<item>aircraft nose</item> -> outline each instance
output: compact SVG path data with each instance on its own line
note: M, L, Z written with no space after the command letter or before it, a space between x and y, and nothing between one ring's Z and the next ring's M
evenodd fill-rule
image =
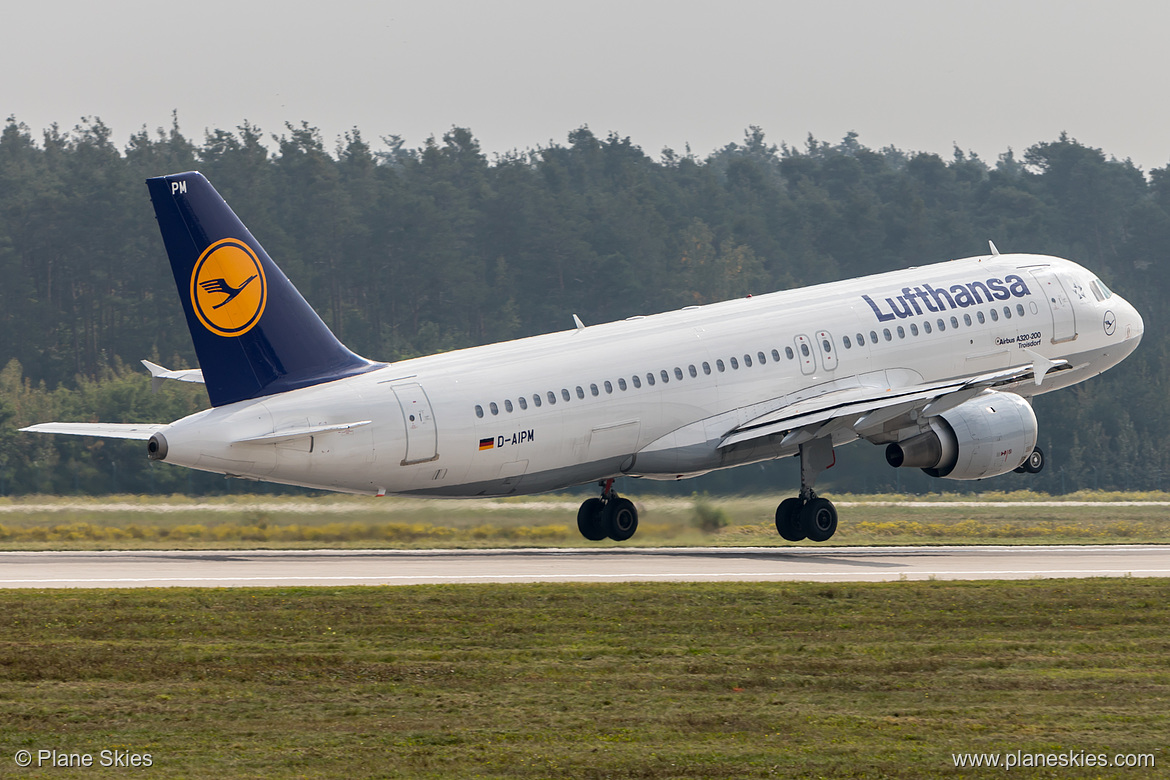
M1129 308L1134 310L1134 321L1133 326L1134 336L1141 336L1141 334L1145 332L1145 320L1142 319L1142 312L1138 311L1132 306Z
M1144 333L1144 321L1139 311L1126 300L1122 299L1115 308L1117 312L1117 325L1119 329L1124 328L1123 334L1126 341L1133 342L1135 348Z

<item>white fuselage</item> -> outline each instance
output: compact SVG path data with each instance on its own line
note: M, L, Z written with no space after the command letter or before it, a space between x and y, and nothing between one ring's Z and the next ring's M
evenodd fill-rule
M1072 366L1014 391L1023 395L1054 390L1086 379L1119 362L1135 348L1144 328L1139 314L1119 296L1109 294L1088 270L1063 259L1030 255L1003 255L968 259L686 309L398 362L365 374L299 390L218 407L177 421L163 430L170 447L166 462L242 477L357 493L471 496L537 492L627 474L667 479L796 453L777 436L721 448L719 440L747 421L833 390L867 385L890 390L1033 363L1033 352ZM850 429L832 434L835 445L857 438ZM322 431L312 436L290 435L299 430Z

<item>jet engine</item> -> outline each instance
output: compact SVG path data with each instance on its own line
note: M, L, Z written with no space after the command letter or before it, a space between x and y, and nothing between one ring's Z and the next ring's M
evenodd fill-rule
M1011 393L989 391L929 419L929 430L886 447L886 460L893 467L918 467L931 476L962 480L973 480L1008 473L1023 464L1035 447L1038 430L1037 420L1031 406L1024 398Z

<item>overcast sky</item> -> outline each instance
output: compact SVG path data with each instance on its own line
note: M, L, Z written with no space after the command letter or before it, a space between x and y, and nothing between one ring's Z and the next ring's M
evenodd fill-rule
M778 1L562 2L527 0L404 2L393 0L202 0L196 3L153 0L14 2L6 4L0 39L0 111L39 132L55 121L68 130L84 116L100 116L121 147L136 130L168 126L176 109L183 134L199 142L207 129L233 129L246 120L273 134L302 119L319 128L330 149L343 132L356 126L370 143L394 133L414 148L456 126L469 127L489 154L564 142L569 131L586 124L599 136L617 131L656 157L665 146L704 156L758 124L772 143L803 145L808 133L835 143L852 129L866 146L937 152L949 158L954 143L993 162L1001 152L1055 139L1062 132L1148 170L1170 164L1167 31L1170 27L1170 4L1155 2L883 0L879 2Z

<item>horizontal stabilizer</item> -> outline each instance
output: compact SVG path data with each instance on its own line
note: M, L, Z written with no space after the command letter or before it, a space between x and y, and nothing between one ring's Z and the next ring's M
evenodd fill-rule
M98 437L137 440L148 440L155 433L167 427L165 424L128 424L106 423L79 423L52 422L37 424L19 430L29 432L92 436Z
M329 425L307 426L282 430L259 436L236 440L235 443L250 444L274 444L288 442L296 439L313 437L327 433L344 431L371 424L370 420Z
M152 392L156 392L164 379L170 379L185 382L204 383L202 369L190 369L170 370L144 359L140 362L150 371L152 379Z

